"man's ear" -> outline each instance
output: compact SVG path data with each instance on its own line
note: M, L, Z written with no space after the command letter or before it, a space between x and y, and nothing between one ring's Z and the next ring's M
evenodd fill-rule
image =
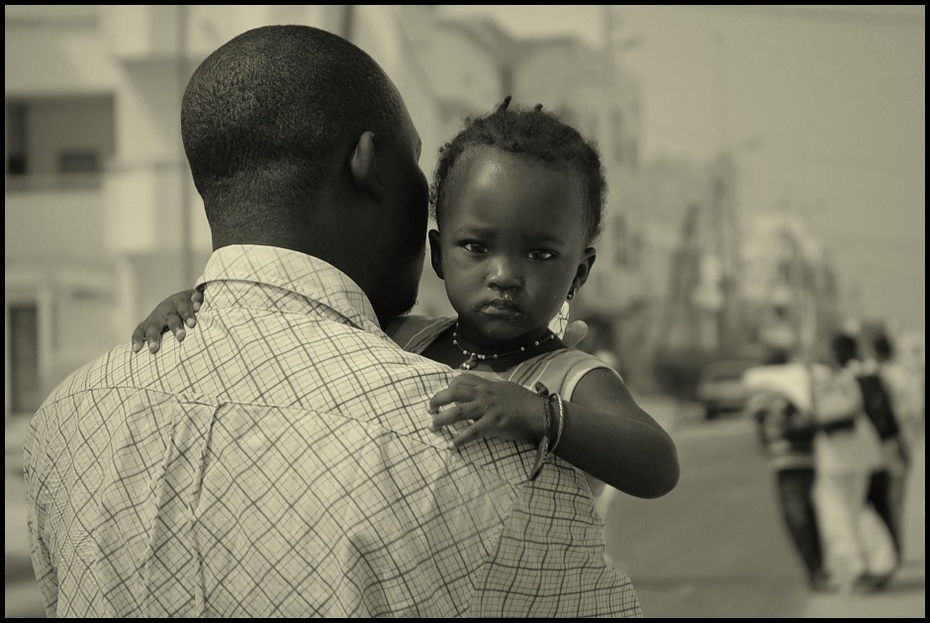
M359 138L352 153L350 160L350 171L353 182L358 189L370 195L380 201L386 196L386 190L378 179L378 163L375 149L373 132L365 131Z
M444 279L443 275L441 257L441 246L439 230L433 229L428 232L428 236L430 251L431 264L435 273L440 279Z
M572 283L573 290L578 290L584 285L588 278L593 265L596 259L596 249L593 247L588 247L583 252L581 260L576 270L576 275Z

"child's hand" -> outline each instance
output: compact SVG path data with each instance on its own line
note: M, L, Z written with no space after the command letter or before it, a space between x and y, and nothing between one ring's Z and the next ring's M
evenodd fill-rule
M134 352L139 352L145 342L148 342L150 352L154 353L159 350L163 332L170 329L178 341L183 341L186 334L184 324L191 328L196 325L195 312L199 311L203 298L203 293L196 289L183 291L169 297L157 305L147 318L140 323L133 332L131 339L132 347Z
M464 420L474 420L474 424L453 439L452 446L456 449L467 443L483 437L492 437L537 443L547 433L545 404L538 394L516 383L505 381L495 381L471 374L461 374L454 379L449 387L435 394L429 401L429 412L434 414L431 431ZM456 406L440 411L440 407L454 403Z

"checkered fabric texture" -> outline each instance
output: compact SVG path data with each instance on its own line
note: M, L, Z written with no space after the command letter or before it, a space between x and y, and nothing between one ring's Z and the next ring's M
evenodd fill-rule
M353 282L323 261L273 247L237 246L215 251L204 272L206 300L183 344L167 338L156 356L122 345L74 373L51 394L33 419L25 444L25 470L33 562L50 617L369 617L392 616L446 617L643 616L630 579L605 564L603 528L580 471L560 461L547 466L535 482L526 482L535 449L529 444L484 439L456 452L447 447L455 431L430 432L426 401L453 378L449 369L401 350L380 330L368 300Z

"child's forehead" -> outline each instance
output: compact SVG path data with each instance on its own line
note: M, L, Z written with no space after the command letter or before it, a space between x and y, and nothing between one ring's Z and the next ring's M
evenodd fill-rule
M473 231L478 228L505 230L521 228L527 236L538 236L554 230L573 231L583 223L586 201L581 175L573 169L546 162L539 158L528 154L510 152L494 146L481 145L471 147L461 154L443 192L443 220L456 228L466 227Z
M452 171L449 182L449 187L456 187L457 192L504 192L516 188L525 191L583 193L584 177L576 168L560 163L550 162L530 154L509 151L490 146L471 147L468 153L462 154Z

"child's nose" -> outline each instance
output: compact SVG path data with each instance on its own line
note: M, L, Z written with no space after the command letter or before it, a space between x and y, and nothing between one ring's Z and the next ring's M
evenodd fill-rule
M502 259L496 259L492 261L492 266L489 275L489 285L498 289L509 290L521 287L522 283L522 278L517 266L512 262Z

